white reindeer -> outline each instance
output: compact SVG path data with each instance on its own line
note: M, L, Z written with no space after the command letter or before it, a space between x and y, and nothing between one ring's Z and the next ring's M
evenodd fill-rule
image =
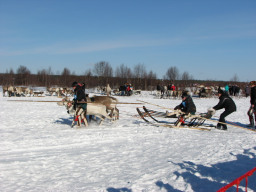
M109 85L110 84L107 84L106 91L107 96L110 96L111 94L111 89Z
M4 86L3 89L3 95L4 97L6 93L8 97L11 97L12 95L16 96L15 91L16 93L16 88L12 86Z
M88 121L87 123L86 115L94 115L94 116L99 118L100 120L99 126L100 125L101 125L104 119L106 118L110 120L112 120L112 118L108 115L106 106L100 103L87 103L87 107L85 112L82 108L79 108L75 111L73 108L73 102L71 101L70 100L67 104L67 108L69 112L70 113L74 113L74 118L71 126L73 127L76 119L78 120L78 125L81 126L83 120L86 127L87 125L88 127Z
M95 96L91 97L87 97L87 110L85 115L93 115L99 117L102 121L105 118L111 119L111 121L114 121L119 119L119 111L117 107L118 100L116 98L108 96ZM66 97L56 104L61 105L65 105L69 113L75 113L73 109L73 102L71 101ZM105 107L103 111L98 114L98 107L102 105L106 106ZM102 115L104 117L102 120ZM97 106L96 108L94 107Z
M98 103L100 103L106 106L108 112L110 112L109 115L114 120L118 120L119 118L119 109L117 107L118 100L116 98L109 96L94 96L86 100L88 101Z

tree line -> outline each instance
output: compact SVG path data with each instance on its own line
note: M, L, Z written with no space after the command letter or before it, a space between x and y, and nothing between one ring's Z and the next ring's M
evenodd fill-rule
M218 81L220 82L213 81L209 81L195 80L192 75L187 72L180 73L177 67L169 67L164 75L163 79L158 79L156 74L151 70L148 72L144 64L139 64L135 65L133 69L123 64L119 65L114 71L112 67L108 62L102 61L94 64L93 69L89 69L85 71L83 75L76 75L73 71L73 74L68 68L64 68L62 72L57 75L52 72L51 68L39 70L36 74L32 74L30 70L26 66L21 66L17 69L16 73L11 69L5 73L0 74L0 85L27 86L40 86L51 87L53 86L70 87L73 81L81 82L85 83L87 88L91 88L99 86L102 87L106 86L107 83L113 88L119 88L122 84L128 83L132 85L134 89L149 90L154 90L158 84L163 85L174 84L179 87L191 86L195 84L203 84L206 86L215 85L224 86L228 82ZM239 78L235 75L236 80ZM241 84L241 82L235 82Z

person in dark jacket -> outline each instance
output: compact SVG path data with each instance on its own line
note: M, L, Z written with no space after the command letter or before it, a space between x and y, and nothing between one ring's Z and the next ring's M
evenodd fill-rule
M72 85L72 87L74 91L74 100L73 98L74 106L74 110L76 111L75 115L78 116L78 125L81 126L81 118L85 118L84 114L86 113L87 103L84 102L86 102L85 85L84 83L82 84L75 82L73 82Z
M250 85L247 85L245 89L245 93L246 97L250 96L250 92L251 90Z
M191 115L195 115L196 111L196 107L193 101L191 96L187 93L189 92L183 92L182 95L182 100L181 104L175 107L174 109L176 110L180 110L184 113L178 117L178 119L175 124L177 126L184 125L185 123L185 119L191 116Z
M75 107L79 107L77 106L84 108L82 109L86 110L86 105L88 104L84 103L78 103L81 102L85 102L86 100L85 88L85 84L81 84L76 82L73 82L72 85L74 92L74 100L73 98L75 109L77 108Z
M231 97L229 97L228 93L220 89L218 92L219 99L219 103L215 106L212 108L215 110L219 110L224 108L226 110L220 115L219 122L216 128L219 129L223 130L227 130L227 125L224 123L226 123L225 118L229 115L235 111L236 111L236 106L234 102Z
M179 109L183 112L187 114L192 114L193 116L196 112L196 107L193 101L191 96L187 94L189 93L187 92L183 92L182 96L182 100L181 104L177 106L174 108L175 110Z
M251 89L250 94L250 103L251 105L249 109L248 113L250 124L250 126L253 126L253 128L256 123L256 81L251 81L249 85L250 85ZM254 114L254 119L253 117ZM254 122L255 119L255 124Z

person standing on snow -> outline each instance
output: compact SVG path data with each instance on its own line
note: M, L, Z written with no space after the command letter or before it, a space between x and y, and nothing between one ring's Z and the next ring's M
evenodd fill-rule
M247 98L250 94L250 85L247 85L245 89L245 95Z
M170 91L171 89L171 96L173 96L176 88L174 84L172 84L171 87Z
M226 123L225 118L229 115L235 111L236 111L236 107L235 103L232 99L228 94L227 92L220 89L218 92L219 99L219 103L210 110L214 111L219 110L224 108L226 110L220 115L219 122L216 128L222 130L227 130L227 125L224 123Z
M228 93L230 89L230 88L227 84L225 87L225 91Z
M250 96L251 97L250 102L251 105L247 114L248 114L250 123L251 128L252 127L254 127L256 122L256 81L251 81L249 85L250 85L251 89ZM254 124L254 120L255 118L255 122ZM253 117L254 114L254 119Z
M81 117L82 115L83 117L82 118L85 118L85 116L83 116L85 113L87 108L86 98L85 89L85 84L81 84L76 82L73 82L72 85L72 87L74 91L74 100L73 98L74 105L75 115L78 116L78 126L81 126Z

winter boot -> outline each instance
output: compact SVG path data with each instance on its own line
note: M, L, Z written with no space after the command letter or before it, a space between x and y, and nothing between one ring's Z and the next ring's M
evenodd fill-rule
M225 124L222 125L222 130L227 130L227 125Z
M221 129L221 124L219 122L216 127L216 129Z
M227 126L224 124L218 123L216 127L216 129L223 130L227 130Z

